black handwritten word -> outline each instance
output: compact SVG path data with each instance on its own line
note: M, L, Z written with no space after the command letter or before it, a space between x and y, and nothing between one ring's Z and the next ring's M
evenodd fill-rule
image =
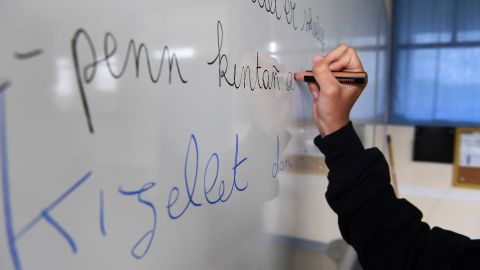
M140 68L142 59L146 61L146 67L148 71L149 77L152 83L157 83L161 76L165 60L168 60L169 76L168 84L172 84L172 73L175 66L181 83L187 83L183 76L175 53L170 53L168 46L164 46L159 68L156 72L153 71L149 51L145 44L141 42L138 46L132 38L128 43L126 54L124 57L123 64L119 70L115 70L112 65L112 59L117 53L117 41L114 35L110 32L106 32L103 39L104 57L98 59L94 43L86 30L82 29L78 29L75 33L71 41L71 47L73 59L75 67L77 82L90 133L94 133L93 123L91 117L90 110L85 92L85 87L84 82L87 84L91 83L94 79L97 71L97 67L104 61L112 78L120 79L125 73L132 54L135 67L135 74L138 79L140 75ZM80 41L85 41L91 56L91 60L85 65L81 67L79 56L79 49Z
M325 32L324 28L320 26L319 20L319 16L316 16L316 20L314 22L311 9L310 7L308 10L304 10L304 21L302 26L301 31L310 32L312 33L312 36L323 44L324 40L324 36Z
M264 8L267 12L271 13L272 15L275 14L275 16L279 21L282 17L281 18L281 14L278 13L281 12L280 9L277 9L277 0L252 0L252 3L258 3L258 4L260 8Z
M25 52L18 52L14 53L14 57L19 60L26 60L32 58L33 58L42 54L43 52L43 50L41 49L36 49L31 51Z
M237 69L237 64L233 64L233 72L229 72L229 65L228 56L222 51L223 47L224 32L222 23L218 20L217 25L217 54L213 60L208 62L208 65L218 64L218 71L219 87L222 87L222 80L226 82L228 85L237 89L241 88L245 89L248 87L252 91L258 88L267 90L276 89L281 90L279 75L280 71L277 66L272 65L273 70L264 68L259 64L259 55L257 51L256 65L252 76L252 68L248 65L242 67ZM289 73L287 77L286 90L288 91L293 90L293 74Z
M310 7L305 9L304 10L304 16L302 26L300 29L296 23L296 16L297 4L296 0L284 0L283 5L283 11L281 8L277 8L282 5L277 4L277 0L251 0L251 2L258 5L258 7L264 9L268 13L275 16L273 17L277 19L277 21L281 21L282 19L296 31L300 31L307 32L311 33L313 37L317 40L324 46L324 28L320 26L319 20L319 16L315 16L315 21Z
M257 3L260 8L265 9L265 11L275 16L275 18L279 21L284 18L288 25L291 25L296 31L297 27L295 24L295 13L296 5L295 1L291 0L284 0L283 11L280 6L278 9L277 0L252 0L252 3ZM285 15L283 18L281 15Z
M285 0L284 5L284 9L286 17L286 22L293 27L294 30L297 30L297 27L295 23L295 13L296 5L295 1L289 0Z

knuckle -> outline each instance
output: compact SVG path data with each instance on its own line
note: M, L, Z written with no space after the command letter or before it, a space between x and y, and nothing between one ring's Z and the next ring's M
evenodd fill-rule
M321 60L314 65L313 70L314 74L319 75L320 75L328 71L328 66L324 60Z
M315 69L323 68L326 64L326 61L323 59L321 59L317 61L313 66L314 70Z
M346 43L341 43L338 47L342 49L346 49L345 50L349 48L348 45L344 44Z
M356 49L352 48L349 48L348 51L349 53L356 56L357 54L357 53Z
M315 64L320 65L326 62L325 58L323 57L319 57L318 59L317 57Z

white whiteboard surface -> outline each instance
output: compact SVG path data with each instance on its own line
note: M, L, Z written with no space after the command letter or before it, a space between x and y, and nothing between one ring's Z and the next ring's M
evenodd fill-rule
M386 50L386 25L383 1L325 0L279 0L83 1L38 1L2 0L0 4L0 125L1 167L0 269L285 269L285 257L269 241L280 234L325 243L339 236L335 217L322 197L327 183L324 176L287 172L290 160L282 159L286 153L319 156L312 144L315 129L305 123L310 121L310 98L304 84L292 81L292 72L308 69L312 55L323 53L343 42L357 48L369 75L369 84L353 113L353 119L365 123L382 122L384 113Z

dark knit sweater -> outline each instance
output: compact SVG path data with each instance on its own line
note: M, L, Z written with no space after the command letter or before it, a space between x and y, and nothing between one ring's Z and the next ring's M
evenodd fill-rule
M322 139L319 135L313 142L324 153L329 171L328 177L329 183L326 194L326 198L330 206L337 214L340 231L343 237L357 252L360 263L365 270L425 269L466 269L471 270L480 268L480 240L472 240L462 235L436 227L431 229L428 224L422 222L422 212L406 200L397 198L391 185L388 165L382 153L376 148L365 150L351 123Z

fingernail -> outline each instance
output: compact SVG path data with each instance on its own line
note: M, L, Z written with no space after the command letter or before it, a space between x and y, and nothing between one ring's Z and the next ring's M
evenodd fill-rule
M315 63L323 59L323 56L317 55L313 57L312 62Z

